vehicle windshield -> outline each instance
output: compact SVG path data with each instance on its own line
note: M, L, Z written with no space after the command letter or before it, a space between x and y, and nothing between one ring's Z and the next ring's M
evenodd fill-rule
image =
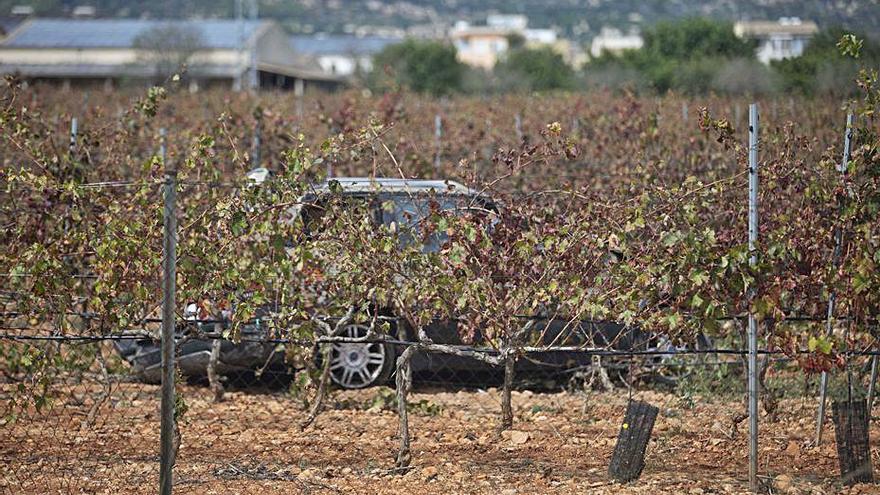
M448 240L448 234L444 231L433 232L428 235L423 235L423 226L432 213L449 212L453 215L463 215L467 213L485 214L494 211L494 207L481 200L475 200L474 196L458 195L413 195L401 194L385 194L367 197L363 196L351 196L344 199L341 206L352 214L369 214L373 221L386 226L392 231L397 233L400 246L410 246L416 243L421 244L423 253L438 252ZM329 206L327 202L321 201L303 208L302 213L307 237L318 228Z
M423 252L437 252L449 240L446 231L436 231L427 236L422 235L422 227L424 220L430 216L432 212L451 212L455 215L462 215L468 212L479 211L488 211L479 203L475 204L473 197L456 195L440 196L433 197L410 195L395 195L381 199L381 220L383 224L398 232L400 243L405 246L411 245L421 239Z

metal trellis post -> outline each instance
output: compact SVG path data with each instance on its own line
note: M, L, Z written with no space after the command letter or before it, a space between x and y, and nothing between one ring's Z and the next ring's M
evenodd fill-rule
M440 114L435 114L435 134L436 150L435 154L434 163L435 170L439 170L441 162L442 129L442 119Z
M522 120L521 116L518 112L515 116L515 130L518 142L519 144L522 140L523 135L522 124Z
M820 379L820 393L815 442L816 446L820 444L822 437L824 425L827 396L828 375L827 371L822 371ZM847 114L843 156L841 163L837 167L842 177L845 176L848 165L850 151L853 119L853 113ZM831 335L833 328L834 311L836 300L836 295L833 289L829 295L826 322L826 335ZM835 227L834 236L834 249L832 263L832 267L836 270L839 262L842 240L842 230L839 225ZM872 359L872 366L876 359L876 355ZM842 209L842 202L839 207ZM872 369L872 376L875 374Z
M758 489L758 396L757 349L758 331L755 313L750 310L748 316L748 401L749 423L749 485L751 491L757 493ZM756 243L758 238L758 164L759 124L757 104L752 103L749 108L749 209L749 228L748 233L750 257L749 263L753 268L757 263ZM753 296L755 290L753 286L751 290Z
M261 124L259 118L254 125L252 149L252 161L251 168L261 167Z
M76 117L73 117L71 121L70 131L69 150L69 158L73 163L76 150L77 139L78 129L78 121Z
M299 119L303 117L304 109L304 104L303 100L304 94L304 80L298 77L294 81L294 93L296 105L296 115Z
M175 382L175 350L174 331L175 327L176 253L176 170L168 164L166 153L166 130L160 129L160 153L165 171L164 194L163 272L163 294L161 340L162 373L160 451L160 495L168 495L172 494L172 470L174 462Z

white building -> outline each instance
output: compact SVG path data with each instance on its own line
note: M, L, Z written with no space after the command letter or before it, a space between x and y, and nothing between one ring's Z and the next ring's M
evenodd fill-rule
M591 56L595 58L600 56L605 52L617 55L627 50L636 50L642 48L644 44L644 40L639 34L633 33L624 35L620 30L615 28L603 27L600 32L592 41L590 51Z
M528 19L526 15L506 14L488 14L486 21L486 25L491 27L505 29L522 31L526 29L528 24Z
M342 76L350 76L359 71L367 72L372 69L372 58L387 46L401 42L401 38L373 36L331 35L318 34L313 36L305 35L289 36L290 43L294 51L315 58L326 73Z
M804 21L796 17L784 17L776 21L751 21L737 22L734 26L734 31L737 36L744 39L756 40L759 44L755 55L763 64L768 64L772 61L801 56L809 41L818 31L818 26L813 21Z
M559 38L556 31L552 29L528 29L528 17L521 15L494 14L487 16L487 25L473 25L464 21L458 21L449 33L458 55L459 61L472 66L491 70L500 58L510 49L511 39L520 36L526 47L548 46L556 50L570 63L576 55L567 41Z
M181 21L93 19L36 19L28 19L14 28L0 43L0 74L15 74L28 81L55 81L67 86L75 84L100 85L111 87L119 83L150 80L159 77L157 59L165 55L157 49L149 49L140 43L147 34L183 32L192 40L185 75L192 88L208 85L239 86L248 79L252 66L257 68L256 82L262 87L285 89L301 88L305 85L332 87L343 81L338 77L328 76L314 60L296 52L290 47L287 36L277 24L271 21L195 20Z

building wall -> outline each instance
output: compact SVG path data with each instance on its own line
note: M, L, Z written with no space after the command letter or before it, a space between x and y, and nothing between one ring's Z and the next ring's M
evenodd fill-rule
M774 35L759 41L759 45L756 54L757 58L764 64L768 64L772 61L801 56L810 38L785 35Z
M46 49L4 48L0 51L0 64L56 65L78 65L83 64L106 65L126 65L138 63L148 57L149 53L131 49ZM229 65L235 64L239 60L240 54L235 50L213 50L196 53L192 59L192 64Z
M259 38L257 47L258 57L259 61L282 66L301 66L307 64L304 58L299 56L291 48L288 37L277 25L273 24L266 28L264 32L258 34Z
M372 66L372 61L370 57L366 56L358 57L353 55L341 54L328 54L318 56L318 62L323 70L328 73L344 76L349 76L354 74L359 68L365 71L371 70Z
M594 57L600 57L603 52L608 52L614 54L619 54L626 50L641 49L644 43L643 39L640 35L634 34L630 34L624 35L620 30L603 28L600 34L593 39L590 48L590 54Z
M457 50L459 60L464 63L473 66L489 69L493 68L497 61L500 54L505 52L509 49L509 44L506 36L494 35L479 35L478 34L455 38L454 44Z

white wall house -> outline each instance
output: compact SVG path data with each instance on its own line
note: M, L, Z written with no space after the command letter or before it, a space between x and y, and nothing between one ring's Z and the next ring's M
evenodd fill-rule
M458 59L465 64L489 70L493 68L500 58L510 50L510 36L520 36L528 48L547 46L560 53L567 62L576 66L582 62L577 51L567 40L560 39L554 29L528 29L528 17L520 15L494 14L488 16L486 25L473 25L464 21L456 22L449 35L457 51Z
M138 44L144 33L171 27L190 34L195 40L192 55L187 61L185 76L193 87L208 85L240 86L247 83L251 68L255 65L257 70L256 82L262 87L289 88L302 88L304 84L331 87L341 82L340 78L328 77L314 60L295 52L289 45L287 36L276 23L268 21L204 20L175 21L96 19L36 19L28 20L19 25L0 42L0 74L15 74L28 81L59 82L66 86L77 84L100 84L108 88L120 83L154 79L159 75L154 60L161 55Z
M644 44L644 39L637 33L623 34L620 30L615 28L603 27L598 35L594 37L591 44L590 53L592 57L599 57L605 52L617 55L627 50L634 50L642 48Z
M809 41L818 31L818 27L813 21L804 21L796 17L784 17L776 21L751 21L737 22L734 26L734 31L737 36L744 39L756 40L758 44L756 51L757 58L764 64L768 64L772 61L801 56Z
M472 26L467 23L459 22L449 34L456 49L459 61L468 65L485 69L492 69L502 54L506 53L510 48L509 36L517 31L506 28L487 26Z

